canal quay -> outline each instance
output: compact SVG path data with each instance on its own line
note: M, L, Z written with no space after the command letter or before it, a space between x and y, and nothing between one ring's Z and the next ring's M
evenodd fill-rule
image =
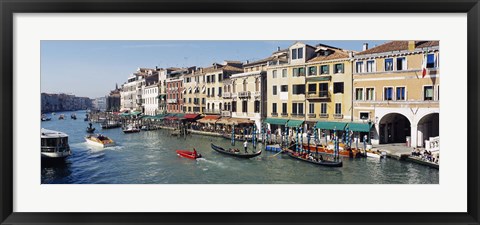
M160 129L128 134L122 133L122 128L102 129L99 123L92 123L97 132L114 139L116 145L112 147L100 148L92 147L85 142L86 131L89 121L84 121L85 111L57 112L56 115L65 114L65 120L59 120L53 115L51 120L41 122L42 128L63 132L69 135L69 143L72 154L61 162L51 163L42 162L41 179L41 184L439 184L439 170L415 163L391 158L354 158L342 157L343 166L334 168L314 165L290 158L287 154L265 151L265 147L261 142L257 144L256 151L263 150L260 156L249 159L236 158L216 152L211 148L210 143L229 148L232 142L226 138L194 134L190 134L185 137L171 136L172 131L168 129ZM177 149L191 150L195 148L203 157L195 160L179 157L176 152ZM235 142L236 148L243 150L243 142ZM78 116L77 121L69 118L74 112ZM248 143L248 148L250 152L254 151L252 143Z

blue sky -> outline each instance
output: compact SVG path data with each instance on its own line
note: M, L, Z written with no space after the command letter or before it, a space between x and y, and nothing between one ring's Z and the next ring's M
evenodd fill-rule
M129 75L139 67L155 68L155 66L164 68L169 67L195 66L206 67L215 62L221 63L225 60L253 61L267 57L279 47L284 49L296 41L41 41L41 91L49 93L67 93L94 98L107 95L114 87L117 82L119 86L126 81ZM308 44L315 45L320 43L351 50L361 51L363 42L369 43L369 48L387 41L367 41L363 40L349 41L319 41L301 41Z

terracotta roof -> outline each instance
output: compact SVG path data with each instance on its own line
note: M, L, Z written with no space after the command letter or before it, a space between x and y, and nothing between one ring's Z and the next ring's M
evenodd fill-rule
M358 53L355 55L362 55L380 53L386 52L401 51L408 50L408 41L392 41L372 48ZM416 41L416 48L423 48L435 46L439 46L439 41Z
M211 73L217 71L222 71L220 70L226 71L239 72L243 72L243 68L237 67L231 65L227 65L217 64L217 67L212 66L204 68L200 68L193 73L196 74L200 74Z
M326 56L322 55L317 56L307 61L308 62L315 62L332 60L337 59L348 58L349 56L348 52L346 52L342 50L338 50L332 49L334 51L333 53Z

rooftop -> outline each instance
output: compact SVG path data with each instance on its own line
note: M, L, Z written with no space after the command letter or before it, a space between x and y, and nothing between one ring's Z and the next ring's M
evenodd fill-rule
M408 41L391 41L386 43L372 48L358 53L355 55L363 55L379 53L398 51L403 51L408 50ZM436 46L439 46L439 41L415 41L415 48L424 48Z

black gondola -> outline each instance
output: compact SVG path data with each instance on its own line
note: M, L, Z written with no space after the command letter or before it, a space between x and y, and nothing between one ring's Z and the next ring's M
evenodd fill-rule
M288 152L288 155L293 158L299 160L303 161L317 165L319 165L329 167L341 167L343 166L343 162L341 161L331 161L325 160L317 161L313 161L309 159L306 159L301 157L295 156L292 152Z
M212 149L220 153L221 153L232 156L240 158L252 158L258 156L262 153L262 150L259 151L259 152L248 154L250 153L241 153L240 151L238 152L232 152L228 151L221 147L217 146L212 143L211 145Z
M86 132L89 133L94 133L94 132L96 128L92 127L93 128L87 127Z

